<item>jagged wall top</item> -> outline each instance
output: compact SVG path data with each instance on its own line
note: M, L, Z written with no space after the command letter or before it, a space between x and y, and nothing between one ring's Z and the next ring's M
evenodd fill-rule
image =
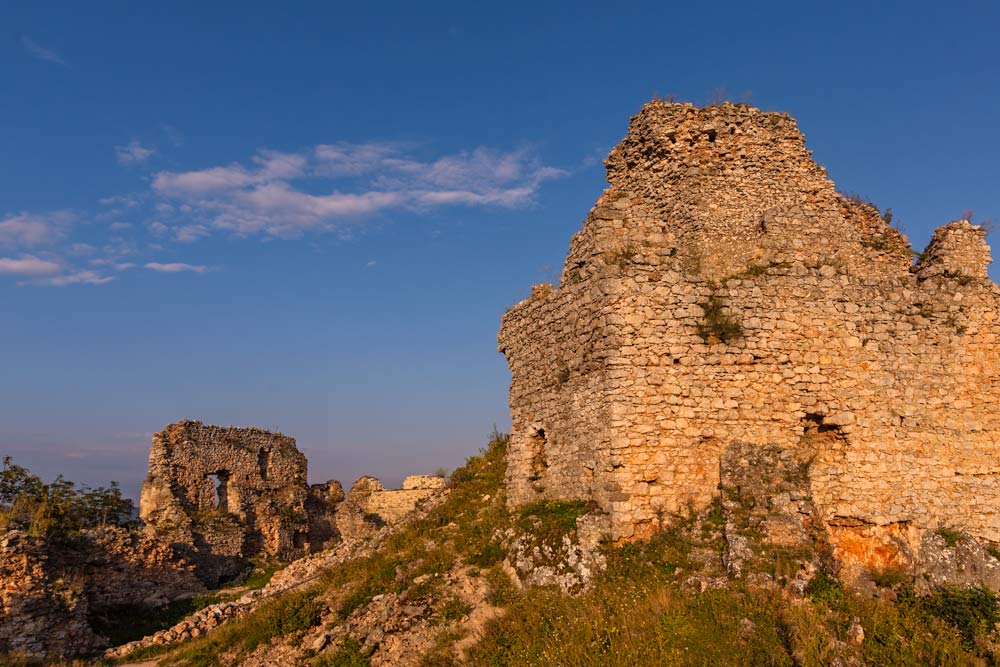
M701 108L685 103L656 101L646 104L631 121L628 134L606 159L609 190L600 198L581 232L575 237L565 266L571 280L593 273L594 258L611 265L623 253L646 264L672 264L687 273L715 280L740 273L749 267L789 261L850 265L855 273L902 276L909 272L912 256L907 239L884 221L875 206L840 195L824 169L813 160L794 119L784 113L768 113L747 105L727 103Z

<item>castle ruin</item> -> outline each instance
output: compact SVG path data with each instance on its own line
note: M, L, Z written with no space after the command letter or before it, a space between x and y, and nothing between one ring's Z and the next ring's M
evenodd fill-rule
M422 500L445 487L441 477L415 476L405 478L402 489L387 491L375 477L361 477L346 495L337 480L310 486L307 482L307 462L291 437L259 429L212 426L185 419L152 436L148 473L140 497L140 517L150 533L171 543L186 546L192 553L200 578L213 587L244 574L249 558L263 556L286 560L322 550L342 539L369 534L383 525L397 523Z
M784 448L808 469L808 482L820 521L840 562L881 567L916 555L923 534L946 526L990 542L1000 542L1000 346L1000 288L986 277L990 257L984 230L963 219L940 227L916 262L908 241L871 204L841 195L810 153L792 117L729 103L707 107L652 101L632 119L628 134L605 161L609 184L572 240L559 286L541 285L504 315L498 340L512 373L510 396L512 427L507 470L508 501L515 506L542 499L592 498L602 511L612 540L639 539L655 530L665 516L708 504L719 491L721 458L732 442Z

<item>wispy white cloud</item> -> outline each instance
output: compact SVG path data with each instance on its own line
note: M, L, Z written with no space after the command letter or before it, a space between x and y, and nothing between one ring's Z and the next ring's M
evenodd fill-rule
M188 243L196 241L204 237L208 236L211 232L209 228L203 225L197 224L185 225L179 227L174 230L175 239L179 242L184 243Z
M171 263L163 263L151 262L145 264L144 268L158 272L172 273L187 272L203 273L208 271L208 267L201 265L195 265L177 262Z
M87 243L73 243L66 252L72 255L79 256L90 255L97 251L97 248Z
M43 259L33 255L23 255L17 258L0 258L0 273L30 276L34 276L57 273L63 268L59 263L52 261Z
M359 220L392 209L420 210L457 205L514 208L531 205L542 182L565 175L564 171L541 164L530 149L505 152L482 148L425 161L408 154L410 146L376 142L364 144L322 144L300 154L261 150L246 164L236 163L187 172L160 172L153 177L152 190L158 196L176 204L186 220L178 223L177 240L188 241L205 236L212 228L245 236L257 234L293 238L312 230L332 230L345 220ZM158 227L153 233L164 234L166 230Z
M127 270L135 267L137 264L130 262L121 262L112 258L94 258L89 260L90 264L101 267L105 267L118 272Z
M366 220L391 212L423 213L448 207L516 208L532 205L544 182L564 175L564 171L542 164L532 149L505 151L482 148L427 158L417 145L385 142L321 144L299 152L259 150L247 160L190 171L160 171L150 176L148 190L100 198L89 212L64 211L0 213L0 275L11 276L21 284L46 286L97 285L113 281L121 272L136 268L164 273L207 273L216 267L184 262L154 262L152 258L170 256L178 244L191 244L219 232L240 237L295 238L311 233L333 232L345 236ZM148 161L157 149L135 141L114 148L122 164L135 165Z
M322 174L334 177L341 176L358 176L376 171L387 160L398 156L405 146L386 142L375 142L360 144L343 142L335 144L322 144L315 147L313 153L318 166L318 171Z
M66 227L72 222L72 215L64 211L45 214L22 213L9 216L0 220L0 246L13 247L33 247L51 243L62 237Z
M103 206L120 207L124 206L129 208L138 206L141 202L140 197L133 195L118 195L114 196L104 197L97 200L99 204Z
M56 52L39 44L26 35L23 35L21 41L22 45L26 52L36 59L61 65L67 65L67 62Z
M146 147L136 140L132 140L128 144L114 147L117 159L122 165L131 166L143 163L145 162L156 153L156 149L152 147Z
M115 277L102 274L92 270L80 270L49 277L39 278L23 282L18 284L24 285L27 284L41 286L63 287L72 285L83 284L98 285L107 283L115 280Z

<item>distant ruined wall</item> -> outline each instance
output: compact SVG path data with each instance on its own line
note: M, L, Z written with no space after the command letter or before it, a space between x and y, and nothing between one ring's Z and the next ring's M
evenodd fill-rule
M378 479L368 476L363 476L356 481L349 491L343 504L337 507L335 522L339 533L346 539L367 535L382 525L398 523L405 515L413 511L418 503L445 489L445 478L434 476L410 476L405 478L401 489L385 489Z
M792 118L729 103L705 108L656 101L645 105L606 162L610 184L573 240L558 289L543 284L504 316L498 341L512 372L510 398L512 426L507 475L509 501L515 506L543 498L590 498L607 514L609 535L617 541L649 535L662 515L706 504L718 491L720 454L732 442L780 445L811 459L810 483L817 508L843 560L869 559L848 536L878 530L924 531L947 525L989 541L1000 542L1000 412L999 288L985 276L990 258L984 231L964 220L941 227L914 267L907 239L886 224L873 206L841 197L809 152Z
M346 496L339 481L307 485L307 460L297 449L293 438L259 429L212 426L184 419L153 436L149 462L149 473L141 491L140 516L149 532L189 549L198 567L198 574L210 587L238 577L248 569L248 558L263 555L286 560L323 549L341 540L371 533L379 525L395 523L420 501L444 487L442 477L407 476L402 489L386 491L375 477L361 477Z
M257 429L208 426L196 421L184 420L154 435L149 460L149 473L143 485L140 503L140 517L151 531L191 545L200 556L201 570L212 584L235 575L244 567L244 559L259 553L286 559L302 552L309 540L306 501L309 494L306 458L296 449L294 438Z

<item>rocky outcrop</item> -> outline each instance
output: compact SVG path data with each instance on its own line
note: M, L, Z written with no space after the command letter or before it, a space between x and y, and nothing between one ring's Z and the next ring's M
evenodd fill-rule
M841 195L810 155L792 117L729 103L705 108L657 101L646 104L606 162L609 185L572 241L559 286L541 285L504 315L498 343L510 366L512 427L507 469L508 501L515 507L546 499L591 499L609 518L609 537L615 541L642 538L657 530L658 517L708 505L717 493L721 461L732 442L795 451L814 435L807 481L817 522L836 555L863 567L884 567L897 551L884 546L902 538L916 554L923 536L947 525L989 545L1000 541L1000 322L1000 289L985 276L990 256L983 230L963 220L941 227L916 266L907 240L868 203Z
M59 540L31 537L21 531L10 531L0 538L0 645L13 652L35 657L73 656L103 648L108 641L92 632L90 619L124 605L157 607L171 601L204 592L205 588L194 574L194 566L169 545L153 538L116 527L104 527Z
M357 535L348 535L329 549L294 560L284 568L275 573L266 586L259 590L248 591L239 598L211 605L182 620L170 628L124 645L108 649L104 655L109 658L121 658L145 647L170 645L201 636L229 620L252 612L262 604L280 595L314 583L324 574L341 564L372 553L400 527L406 525L410 520L423 516L445 497L447 492L441 478L428 478L437 480L411 487L408 491L421 491L420 495L411 497L409 509L404 512L402 507L394 505L400 513L394 515L392 521L376 525L369 521ZM364 496L380 492L381 485L376 478L364 477L354 486L365 490ZM358 516L358 508L339 506L345 515ZM328 635L324 648L330 643L332 635ZM418 507L417 500L424 501Z
M88 607L81 582L55 576L47 570L47 555L42 541L30 538L23 531L10 531L0 538L0 649L34 658L74 655L102 647L106 642L91 630L87 622Z

